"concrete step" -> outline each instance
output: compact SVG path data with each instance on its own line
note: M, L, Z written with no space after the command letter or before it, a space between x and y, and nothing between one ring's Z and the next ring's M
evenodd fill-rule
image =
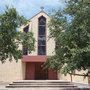
M39 85L74 85L71 83L13 83L8 85L36 85L34 84Z
M29 81L25 82L20 82L22 81L18 82L12 82L16 84L17 83L25 83L23 84L28 83L46 83L50 84L48 83L56 84L60 83L61 85L61 83L66 84L70 84L72 82L61 82L63 81L59 82L61 81L57 82L52 81L54 82L50 81L52 82L49 81L49 82L44 81L46 82L43 81L43 82L38 81L34 82Z
M39 80L32 80L34 81L30 80L28 81L20 81L14 82L6 86L6 88L65 88L63 89L67 88L65 89L70 88L70 90L73 90L73 88L77 88L78 87L69 82L61 81L56 80L58 81L54 81L50 80L50 81L45 80L47 81L41 80L43 81Z
M44 82L49 83L71 83L69 81L65 81L57 80L22 80L20 81L15 81L12 83L38 83L36 82L41 83L46 83Z
M69 88L75 88L77 86L67 85L69 86L65 85L10 85L5 87L10 88L26 88L35 87L33 88L38 87L55 87L66 88L64 87Z
M42 84L35 84L31 85L33 84L29 85L15 85L12 84L8 86L62 86L60 87L65 86L65 87L68 86L72 86L73 87L75 85L54 85L50 84L52 85L44 84L46 85Z

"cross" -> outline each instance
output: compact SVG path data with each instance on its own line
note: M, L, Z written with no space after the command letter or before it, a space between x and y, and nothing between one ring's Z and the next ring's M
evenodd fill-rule
M42 5L41 10L42 12L44 8L44 7Z

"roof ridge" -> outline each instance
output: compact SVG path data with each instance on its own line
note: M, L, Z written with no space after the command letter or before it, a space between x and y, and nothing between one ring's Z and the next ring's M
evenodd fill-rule
M41 11L33 16L28 20L30 20L36 16L40 13L42 12L46 14L46 15L50 17L44 10L41 10Z

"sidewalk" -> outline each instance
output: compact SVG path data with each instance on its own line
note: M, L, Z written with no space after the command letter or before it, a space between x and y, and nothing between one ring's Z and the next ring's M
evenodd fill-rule
M4 82L0 81L0 90L9 90L4 87L10 83L8 82Z

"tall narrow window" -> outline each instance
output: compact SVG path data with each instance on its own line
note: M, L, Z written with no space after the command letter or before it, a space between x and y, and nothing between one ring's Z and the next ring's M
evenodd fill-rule
M46 18L42 16L38 19L38 55L46 55Z
M27 55L28 53L28 48L25 46L23 46L23 55Z
M23 55L27 55L28 53L28 47L24 45L23 46ZM23 29L23 32L28 33L29 27L29 25L27 26Z

